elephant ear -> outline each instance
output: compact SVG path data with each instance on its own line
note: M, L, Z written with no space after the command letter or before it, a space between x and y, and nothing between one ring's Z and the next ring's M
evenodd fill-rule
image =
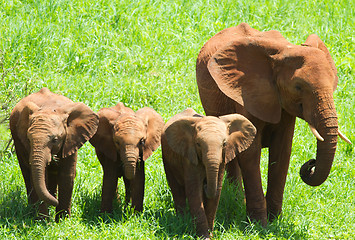
M273 65L270 56L278 52L289 44L277 31L271 31L262 33L257 37L243 37L231 42L214 53L208 62L207 68L221 91L227 96L241 105L250 113L261 120L272 123L278 123L281 117L281 107L278 97L278 92L275 86L274 79Z
M303 46L313 47L317 48L321 50L325 53L326 57L327 60L332 69L335 76L333 87L333 92L336 89L338 81L337 70L334 61L331 56L329 51L323 41L315 34L310 34L312 35L309 35L305 42L306 43L300 44Z
M195 126L196 118L192 117L188 117L183 117L179 118L171 123L172 124L167 123L167 127L165 127L164 133L166 137L168 145L174 152L183 157L188 159L194 165L198 165L198 158L195 146L193 141L193 137L195 134Z
M105 156L113 161L117 161L117 151L113 139L113 134L114 134L113 130L115 123L117 119L122 113L114 107L115 108L105 108L101 109L98 113L99 117L99 121L98 128L94 136L90 139L90 143L95 147L95 149L103 153Z
M21 112L16 126L18 134L18 136L21 140L22 144L28 149L30 149L30 147L27 135L27 131L29 127L30 115L31 115L41 109L40 108L40 107L33 102L27 102Z
M63 147L62 157L64 158L69 156L76 152L80 147L94 135L97 130L99 121L97 114L93 112L90 108L83 103L71 103L63 107L64 112L69 115L66 122L67 126L67 133L65 141Z
M256 133L256 128L248 119L243 116L239 114L231 114L229 115L220 116L219 118L225 122L227 126L229 136L227 140L227 144L225 150L225 158L227 163L235 158L237 154L242 152L248 148L249 148L253 141L255 137Z
M147 127L147 136L143 150L143 161L145 161L159 146L161 142L161 135L164 125L164 121L162 117L154 110L153 109L148 107L143 107L145 108L140 109L136 112L136 116L140 118L144 122Z

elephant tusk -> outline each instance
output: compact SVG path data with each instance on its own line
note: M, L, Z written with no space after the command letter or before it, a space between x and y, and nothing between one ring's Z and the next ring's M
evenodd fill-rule
M318 132L314 127L309 124L308 124L311 131L316 138L320 141L324 141L324 139Z
M338 128L338 134L340 137L342 139L349 144L353 144L352 143Z

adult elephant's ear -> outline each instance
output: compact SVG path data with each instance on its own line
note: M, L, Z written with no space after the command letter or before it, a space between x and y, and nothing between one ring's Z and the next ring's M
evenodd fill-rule
M193 137L195 134L195 127L194 127L196 120L200 118L198 117L183 116L180 118L172 118L170 123L169 121L164 128L164 133L166 137L168 145L174 152L183 157L189 159L190 163L194 165L198 165L198 156L196 151L195 144L193 141Z
M267 37L242 37L231 42L217 51L209 60L207 67L211 75L222 92L227 96L243 106L250 113L261 120L272 123L278 123L281 117L281 107L278 96L278 92L275 86L273 66L270 55L278 53L282 48L286 46L288 42L276 31L264 32ZM275 38L271 37L275 34Z
M227 142L225 149L225 158L227 163L236 157L236 154L244 151L249 148L253 141L255 137L256 133L256 128L248 119L243 116L239 114L231 114L229 115L220 116L219 118L225 122L227 126L229 136Z
M23 109L20 114L18 121L16 125L18 135L22 143L28 149L30 149L30 147L27 135L27 131L29 127L30 117L33 113L41 109L40 108L39 106L32 102L27 102L23 108Z
M80 147L94 135L97 130L99 121L97 114L93 112L90 108L83 103L74 103L63 106L64 112L68 114L67 121L67 133L65 141L63 147L62 157L64 158L69 156L76 152Z
M136 112L136 116L140 118L145 124L147 128L146 131L147 131L147 135L145 143L143 150L143 161L145 161L159 146L161 142L161 135L164 125L164 121L162 117L154 110L153 109L148 107L143 107L145 108L140 109Z
M336 89L338 81L337 70L334 62L331 56L329 51L323 41L315 34L310 34L304 43L300 45L305 46L313 47L317 48L323 51L325 54L329 64L331 67L335 76L333 87L333 92Z

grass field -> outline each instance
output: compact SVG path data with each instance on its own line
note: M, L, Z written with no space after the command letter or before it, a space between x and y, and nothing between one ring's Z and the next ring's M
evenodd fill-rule
M355 83L354 79L355 57L355 4L354 0L334 1L257 0L223 1L179 1L65 0L0 0L0 82L1 118L6 117L19 99L46 86L53 92L65 95L75 101L82 101L96 111L103 107L114 106L119 100L135 110L145 106L152 107L161 114L165 121L188 106L203 114L195 79L195 61L200 48L208 39L221 30L244 22L261 31L273 29L278 30L293 44L302 44L310 33L317 33L328 47L338 69L339 83L334 96L341 130L354 142ZM146 163L146 190L143 213L134 215L121 204L117 202L113 215L99 215L102 171L92 146L88 142L79 151L79 158L72 203L72 217L59 223L34 221L31 215L31 208L27 206L25 187L15 154L9 148L5 149L10 135L6 122L0 125L0 239L195 239L191 217L177 217L174 211L172 197L167 185L159 148ZM298 174L300 166L307 160L315 156L316 141L304 121L297 119L291 162L284 195L283 217L264 228L256 224L246 224L245 205L235 200L236 190L225 183L213 233L216 239L350 239L355 237L355 173L354 146L339 140L337 152L330 176L324 184L314 188L303 183ZM267 150L263 151L262 168L264 187L266 186L267 164ZM124 195L123 182L119 181L119 191ZM50 209L53 217L55 209Z

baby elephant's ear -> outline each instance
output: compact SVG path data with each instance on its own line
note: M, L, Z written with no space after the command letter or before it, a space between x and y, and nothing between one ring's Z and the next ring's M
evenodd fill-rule
M63 107L64 111L68 116L66 124L67 124L67 135L63 146L63 150L62 157L64 158L73 154L87 141L96 133L98 125L99 120L97 114L93 112L90 108L83 103L73 103L67 105Z
M97 153L100 152L104 154L108 158L115 163L117 160L117 152L115 144L113 140L113 136L114 134L113 129L115 124L121 113L121 112L111 108L104 108L98 111L99 120L98 127L96 132L90 140L91 145L94 146Z
M188 159L194 165L198 165L198 158L193 140L193 136L195 135L195 129L194 125L197 119L193 117L181 117L171 123L172 124L167 123L168 127L165 127L164 133L166 137L168 144L172 151L183 157Z
M240 153L249 148L253 141L255 137L256 133L256 128L248 119L243 116L239 114L231 114L229 115L222 116L219 118L226 123L228 130L229 137L228 137L226 149L225 154L226 158L226 162L231 161L235 157L237 153Z
M140 109L136 112L136 116L140 118L144 123L147 127L146 132L147 130L147 136L143 150L143 161L145 161L159 146L161 142L161 135L164 125L164 121L162 117L154 110L153 109L148 107L143 107L145 108Z
M19 137L24 145L25 146L29 149L31 149L30 148L27 136L27 131L29 127L30 123L29 122L30 115L39 110L41 108L32 102L27 102L24 107L21 113L20 114L19 119L16 125Z

